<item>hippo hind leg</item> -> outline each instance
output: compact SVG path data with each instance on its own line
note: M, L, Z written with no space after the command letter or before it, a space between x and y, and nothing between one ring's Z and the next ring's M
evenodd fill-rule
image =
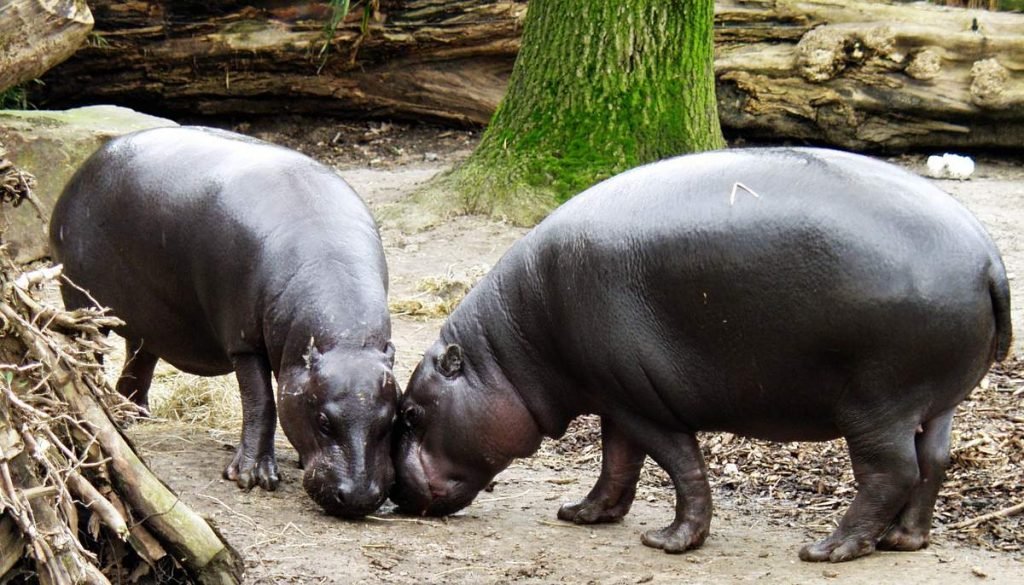
M875 550L878 540L907 502L920 477L914 438L917 423L907 422L903 424L873 425L860 431L846 435L855 477L859 487L853 502L832 534L821 541L804 546L798 554L803 561L819 561L842 562L870 554ZM885 418L875 416L860 419L877 421Z
M117 383L116 388L119 393L143 409L147 416L149 413L148 393L150 388L155 367L158 360L157 356L143 349L143 341L127 339L125 347L125 363Z
M915 442L920 475L919 481L911 493L910 499L901 511L895 523L891 525L878 542L878 548L884 550L912 551L921 549L928 545L933 512L936 499L950 461L950 437L954 410L950 410L923 424L921 432L916 435Z
M588 524L618 521L627 514L635 497L636 487L646 456L645 452L634 443L607 417L601 417L602 469L598 480L587 496L581 502L563 505L558 512L559 519L580 524Z

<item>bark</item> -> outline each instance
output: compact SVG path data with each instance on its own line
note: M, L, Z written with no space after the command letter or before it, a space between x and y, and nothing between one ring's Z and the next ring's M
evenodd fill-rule
M92 15L83 0L6 0L0 4L0 92L40 76L46 71L72 55L85 40L93 25Z
M373 3L380 8L367 14L362 3L352 2L353 9L332 35L324 29L329 16L326 3L297 0L267 0L244 3L223 0L205 3L146 0L134 2L90 0L97 22L96 40L43 79L46 84L32 93L39 106L56 107L85 103L112 103L170 115L302 114L423 119L460 124L484 124L500 100L518 48L525 0L414 0Z
M717 7L718 39L715 67L722 124L734 133L749 138L805 140L859 150L902 150L910 148L1024 148L1024 15L921 5L885 5L860 1L720 0Z
M287 113L426 120L468 125L486 125L503 95L518 50L525 0L413 0L381 2L362 33L362 4L354 3L353 11L332 37L325 64L320 52L325 40L326 5L303 0L193 2L91 0L99 32L90 45L46 76L32 98L38 106L60 107L83 103L115 103L173 115L276 115ZM888 5L860 0L718 0L716 7L716 71L720 121L731 135L759 139L798 139L855 149L898 150L911 148L1024 147L1024 15L913 4Z
M724 147L715 105L712 61L713 1L589 0L584 1L532 0L520 51L505 97L472 157L442 180L438 188L457 192L459 211L491 213L524 223L534 222L555 205L596 182L634 166L676 154Z

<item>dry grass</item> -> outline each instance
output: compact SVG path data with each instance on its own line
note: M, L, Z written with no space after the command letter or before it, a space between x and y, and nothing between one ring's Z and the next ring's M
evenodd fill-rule
M394 315L426 319L435 319L447 317L475 284L487 273L489 267L485 265L476 265L458 273L450 271L443 275L424 278L417 283L416 288L419 294L412 298L394 300L389 303L389 310Z
M226 430L239 430L242 424L241 401L236 378L232 375L213 377L202 377L183 373L161 364L154 378L150 400L153 417L180 422L207 428Z

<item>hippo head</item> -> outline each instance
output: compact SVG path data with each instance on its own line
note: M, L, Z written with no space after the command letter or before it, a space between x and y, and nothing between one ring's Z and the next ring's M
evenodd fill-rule
M303 485L307 493L330 515L355 518L371 513L383 503L393 482L394 474L390 453L391 435L398 397L398 389L392 373L394 346L389 342L382 348L334 348L321 353L311 344L303 365L284 370L280 379L278 407L281 427L299 454L301 466L304 470Z
M516 391L503 376L496 376L483 363L476 364L464 355L460 346L437 341L426 353L412 374L407 390L400 402L394 440L396 479L391 498L403 513L441 516L453 513L468 505L483 488L515 458L529 455L536 451L542 438L539 428Z

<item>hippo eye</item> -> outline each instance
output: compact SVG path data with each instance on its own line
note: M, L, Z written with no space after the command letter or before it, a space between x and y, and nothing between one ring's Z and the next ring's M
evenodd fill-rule
M318 427L321 432L326 435L332 434L332 427L330 421L328 417L325 413L319 413L317 421Z
M402 417L407 427L413 429L421 422L423 410L420 406L412 405L403 410Z

